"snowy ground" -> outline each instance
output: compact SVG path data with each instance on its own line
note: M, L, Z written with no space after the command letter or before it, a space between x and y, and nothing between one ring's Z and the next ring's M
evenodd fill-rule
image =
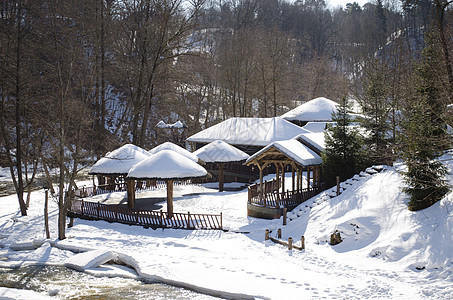
M175 191L174 211L188 212L223 213L223 224L228 231L155 230L100 221L75 220L75 226L67 230L67 240L57 242L57 205L51 200L50 210L52 243L56 248L46 244L37 250L13 251L9 247L16 242L26 242L45 237L42 213L44 193L34 191L28 217L19 217L17 199L13 196L0 198L0 266L36 263L58 265L77 260L72 252L58 248L91 249L106 250L132 257L141 276L182 286L190 286L209 291L224 291L223 295L234 298L250 296L275 299L367 299L453 299L453 195L420 213L407 211L407 197L399 191L403 181L397 171L402 166L396 165L373 175L362 174L341 184L344 192L336 198L331 189L307 201L288 214L289 224L282 227L282 220L262 220L246 217L247 191L218 193L202 187L178 187ZM264 229L272 230L271 236L276 237L278 227L282 229L283 241L292 236L298 246L302 234L306 240L306 251L288 250L283 246L264 240ZM136 276L133 271L104 265L100 268L90 268L88 272L107 275ZM335 230L340 231L343 242L335 247L326 242ZM1 289L0 294L13 298L22 292ZM93 200L102 201L125 197L121 193ZM165 197L165 191L161 191L145 197ZM165 211L165 202L158 203ZM450 161L451 155L444 158Z

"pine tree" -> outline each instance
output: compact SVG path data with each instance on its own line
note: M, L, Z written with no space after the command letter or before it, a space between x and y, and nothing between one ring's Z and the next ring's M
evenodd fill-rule
M366 129L367 133L365 140L365 145L367 153L371 163L376 164L387 164L393 160L391 145L391 135L389 134L391 130L390 115L391 110L390 91L390 82L389 69L384 62L377 60L370 60L367 64L364 74L364 98L362 102L362 109L365 116L361 121L362 126Z
M350 178L365 167L365 158L363 150L363 140L356 129L352 127L352 121L348 113L348 102L345 98L341 104L337 106L337 111L332 114L332 119L335 125L328 127L325 133L325 140L326 146L322 156L322 172L324 182L328 185L334 185L336 180L336 175L343 179Z
M438 79L435 74L438 63L435 44L433 44L433 40L428 37L427 45L423 53L423 60L417 71L417 78L415 86L416 92L404 115L406 121L403 124L403 129L406 133L404 143L404 154L407 170L404 175L407 186L404 190L410 197L409 209L414 211L427 208L440 200L450 191L445 179L447 168L437 159L450 144L446 131L446 124L442 118L446 108L442 100L441 92L438 86Z

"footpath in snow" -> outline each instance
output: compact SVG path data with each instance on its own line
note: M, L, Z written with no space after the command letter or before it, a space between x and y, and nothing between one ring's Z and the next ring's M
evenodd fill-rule
M453 299L453 236L453 194L433 206L420 212L407 211L407 196L401 192L402 180L398 170L404 166L397 165L393 167L382 167L382 172L364 172L342 183L342 193L337 197L334 190L328 190L302 204L288 214L288 224L282 227L282 220L263 220L246 217L247 191L215 193L179 191L180 195L174 198L174 211L216 213L223 212L223 224L229 231L152 229L105 222L75 219L74 227L67 230L67 240L57 241L57 206L52 200L50 208L51 240L44 240L43 209L44 193L33 192L28 216L21 218L16 198L12 196L0 198L0 266L5 268L32 265L51 265L68 267L100 276L119 276L166 283L194 289L200 292L227 298L288 299L364 299L368 298L391 299ZM283 246L264 240L264 229L271 229L271 236L276 237L278 227L282 229L282 241L291 237L297 242L303 234L306 244L306 251L288 250ZM330 234L337 230L341 233L342 243L332 247L328 242ZM104 264L110 260L123 265ZM450 161L451 155L444 158ZM119 197L113 194L107 197Z

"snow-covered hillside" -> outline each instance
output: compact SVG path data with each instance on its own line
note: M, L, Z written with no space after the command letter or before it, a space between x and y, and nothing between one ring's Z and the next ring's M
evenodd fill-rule
M453 299L453 194L429 208L418 212L407 211L408 197L401 192L402 178L398 172L404 165L396 164L372 175L364 172L342 183L342 193L338 196L330 189L304 203L288 214L288 224L284 227L281 220L260 220L246 217L247 192L203 193L199 187L194 195L189 187L180 187L174 202L174 210L213 213L223 212L225 231L155 230L100 221L75 220L75 226L67 231L68 238L63 241L56 241L56 205L52 202L51 219L52 246L35 250L14 251L9 248L13 243L43 238L43 192L33 193L32 203L27 217L18 217L18 205L14 196L0 198L0 266L15 266L35 263L61 265L75 261L73 252L64 249L100 249L131 258L139 274L144 278L187 286L212 294L218 290L220 295L236 298L307 299L319 298L338 299ZM305 235L306 251L288 250L283 246L264 240L264 229L271 229L271 237L276 237L278 227L282 229L282 240L292 237L298 246L301 235ZM110 267L101 269L93 267L88 272L123 275L125 271ZM333 247L326 241L335 230L340 231L343 242ZM452 174L452 153L442 157L449 165Z

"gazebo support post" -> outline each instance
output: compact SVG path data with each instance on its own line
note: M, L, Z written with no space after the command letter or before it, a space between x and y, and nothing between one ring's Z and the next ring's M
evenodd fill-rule
M219 163L219 192L223 192L224 188L224 177L223 173L224 165L226 163L221 163L223 162Z
M292 191L296 190L295 189L295 172L294 167L295 169L294 165L291 165L292 177Z
M168 218L172 218L173 216L173 182L172 180L168 180L167 183L167 210Z
M127 199L128 207L132 209L136 208L135 207L135 180L128 180L126 181L127 189Z
M310 166L307 166L307 190L310 190Z
M276 171L276 182L277 188L276 186L277 196L277 200L280 200L280 192L279 194L280 186L280 179L279 164L275 163Z
M285 166L284 164L280 165L282 166L282 170L281 174L282 180L281 178L282 182L282 193L286 192L285 191Z
M260 202L264 201L263 200L263 167L259 164L257 164L258 168L259 168L260 178L259 194Z

